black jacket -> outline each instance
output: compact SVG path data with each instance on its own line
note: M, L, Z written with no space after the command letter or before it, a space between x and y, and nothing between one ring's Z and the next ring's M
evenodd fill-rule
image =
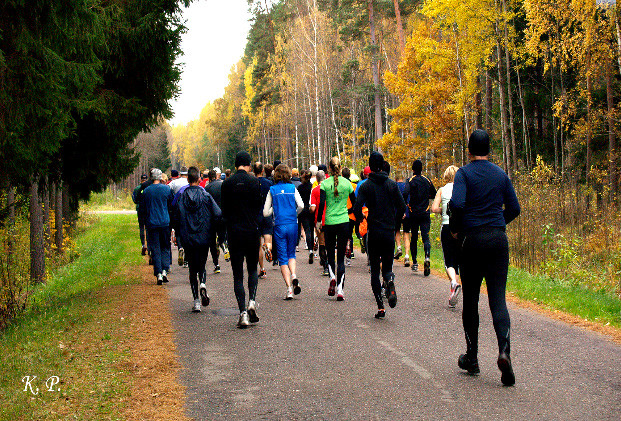
M369 230L374 230L395 231L398 225L397 222L401 220L406 209L406 205L402 195L395 181L391 180L385 172L369 174L368 181L360 186L354 207L354 213L356 220L361 221L363 218L362 210L363 206L367 207L369 212L367 218Z
M304 204L304 209L300 215L306 215L310 214L310 200L312 188L312 183L307 182L301 184L297 188L300 195Z
M243 170L239 170L234 174L225 180L222 185L222 211L227 227L228 232L231 233L259 235L259 227L262 217L263 202L261 198L261 191L258 179Z
M213 236L214 232L213 228L216 222L222 215L221 210L211 195L205 191L202 187L196 186L190 186L185 189L178 202L179 222L179 227L180 233L184 247L208 246Z
M223 181L218 179L210 182L205 186L205 190L211 195L216 202L219 207L221 206L221 192Z
M410 216L419 216L428 215L430 212L430 207L429 200L435 198L436 190L431 181L423 175L415 175L409 179L403 193L403 197L407 197L409 194L409 202L408 204L410 212Z

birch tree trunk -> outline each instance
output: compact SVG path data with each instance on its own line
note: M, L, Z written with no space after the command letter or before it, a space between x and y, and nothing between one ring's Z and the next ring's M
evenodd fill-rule
M30 200L29 204L30 222L30 278L32 283L45 283L45 262L44 239L44 233L42 220L41 203L39 195L39 189L38 176L33 176L30 185Z
M381 148L378 147L376 141L380 139L383 135L380 94L379 91L380 87L379 80L379 67L377 59L377 54L376 50L377 46L375 31L375 25L373 0L368 0L370 33L373 57L372 58L372 71L374 87L375 121L375 137L374 148L381 152Z
M505 106L506 102L504 88L505 83L502 68L502 55L500 42L497 36L497 63L499 79L498 87L499 91L500 99L501 125L502 135L502 139L505 170L511 178L511 170L512 169L509 145L509 139L507 118Z
M609 164L609 185L611 197L612 200L616 200L617 186L617 178L616 174L617 170L616 165L616 140L613 114L614 108L614 101L612 87L612 71L610 63L606 64L606 81L607 103L607 118L608 128L609 150L608 156Z

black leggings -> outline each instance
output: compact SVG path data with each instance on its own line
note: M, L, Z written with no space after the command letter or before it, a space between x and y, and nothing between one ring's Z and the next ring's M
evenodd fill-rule
M304 229L307 247L309 251L312 251L314 246L314 219L311 214L307 214L301 213L298 219L299 220L298 231L298 243L301 235L301 230Z
M505 299L505 294L509 261L508 242L506 234L502 228L489 228L474 234L467 234L462 243L462 256L460 268L463 292L463 323L467 346L467 354L471 357L476 358L478 350L478 336L479 320L478 307L480 288L484 277L486 282L489 303L500 352L510 353L510 319Z
M370 261L371 271L371 285L379 310L384 308L381 292L380 273L380 262L383 280L387 280L391 277L393 264L395 241L394 231L390 230L369 230L368 235L367 250Z
M234 289L238 305L239 311L242 312L246 310L245 291L243 283L243 263L245 258L248 272L248 291L250 300L255 300L258 281L258 274L257 270L260 244L260 236L258 230L255 234L243 233L239 233L229 230L228 237L229 250L234 280Z
M430 257L431 245L429 236L430 228L430 218L429 213L425 215L417 216L410 216L410 221L412 238L410 244L410 250L413 263L417 263L417 254L418 232L420 227L421 235L424 247L425 258Z
M325 238L328 266L331 278L335 278L335 263L336 265L336 275L337 283L344 287L345 269L345 250L349 236L348 232L349 228L349 222L333 225L324 225L323 230ZM335 248L336 250L336 263L335 260Z
M186 247L185 252L189 268L189 279L194 300L199 299L199 293L198 289L199 277L201 283L204 283L206 279L206 272L205 267L209 250L209 246L195 246L193 247Z

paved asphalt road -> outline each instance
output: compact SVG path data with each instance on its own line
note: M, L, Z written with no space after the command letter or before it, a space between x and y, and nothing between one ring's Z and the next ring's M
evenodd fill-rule
M309 265L306 258L300 259L298 272L303 292L292 301L284 301L285 288L279 272L270 267L267 279L259 281L258 296L260 323L245 330L236 329L237 315L230 265L222 261L222 274L212 275L213 266L208 262L208 290L212 303L199 314L192 313L188 271L174 264L168 289L176 332L176 342L183 369L180 380L187 388L187 415L196 420L236 419L341 419L345 420L460 419L524 419L621 420L621 347L602 336L545 317L510 304L512 327L512 356L517 382L514 387L502 387L496 363L497 347L486 297L481 296L480 376L468 376L457 367L457 358L465 349L461 318L461 303L453 310L447 308L448 281L413 273L400 265L396 267L398 306L388 310L385 320L374 320L376 310L364 256L359 256L347 270L344 302L338 302L327 296L328 279L319 275L319 264Z

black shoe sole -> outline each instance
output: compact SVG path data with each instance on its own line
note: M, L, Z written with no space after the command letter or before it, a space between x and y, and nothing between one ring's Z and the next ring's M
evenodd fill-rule
M259 322L259 319L257 315L256 316L256 311L252 310L248 310L249 320L251 323L255 323Z
M334 280L331 280L329 285L328 294L330 296L334 296L335 294L336 284L336 280L332 279Z
M163 281L158 279L157 281L157 285L162 285L163 283Z
M377 319L383 319L385 316L385 311L378 311L375 315L374 317Z
M312 255L313 254L309 255L309 261L308 259L309 264L313 264L314 260L314 256Z
M163 283L168 283L169 281L167 277L168 276L163 276L163 280L162 278Z
M480 369L478 365L478 363L472 363L468 360L469 361L464 361L465 357L466 358L465 354L461 354L458 360L458 364L459 368L460 368L467 371L469 375L476 375L480 373Z
M387 283L386 290L386 292L388 300L388 303L391 308L394 308L397 304L397 296L394 284L392 280Z
M430 261L425 261L424 264L424 276L429 276L430 272Z
M511 362L509 358L505 353L500 355L497 362L499 370L501 371L501 381L504 386L513 386L515 383L515 376L513 371Z
M210 299L205 289L201 289L200 291L201 301L202 306L208 306L210 302Z
M400 260L398 259L402 256L402 252L398 252L395 256L394 254L394 260Z
M298 279L293 279L292 282L293 287L293 291L294 295L299 295L301 292L301 286L300 288Z

